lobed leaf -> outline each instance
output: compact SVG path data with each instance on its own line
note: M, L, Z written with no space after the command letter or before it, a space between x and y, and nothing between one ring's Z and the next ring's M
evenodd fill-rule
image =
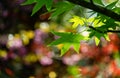
M45 0L45 4L48 11L50 11L52 7L53 0Z
M67 1L62 1L64 2L58 2L55 7L55 11L52 13L51 17L54 17L59 15L65 12L67 12L73 8L74 6L75 5Z
M79 25L83 26L84 24L85 19L83 18L78 17L80 16L72 16L74 17L70 19L69 22L73 22L73 23L72 27L75 28Z
M61 50L61 55L65 54L69 49L72 45L77 53L79 52L80 45L80 41L83 40L84 40L84 36L81 35L77 33L63 32L65 33L61 32L51 32L55 35L59 36L61 37L49 44L49 46L55 45L62 44L63 44L63 46Z
M41 9L41 7L46 3L42 0L37 0L37 2L32 11L32 12L31 16L35 14L37 11Z

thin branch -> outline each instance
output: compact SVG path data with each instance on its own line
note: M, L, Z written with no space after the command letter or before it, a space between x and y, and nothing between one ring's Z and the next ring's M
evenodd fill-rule
M111 32L116 33L120 33L120 30L108 30L105 32Z
M100 33L104 33L104 32L100 30L95 28L92 26L87 26L90 28L93 30L94 30Z
M102 31L92 26L87 26L90 28L100 33L105 33L109 32L116 33L120 33L120 30L110 30Z
M87 2L84 0L66 0L68 1L78 5L80 5L84 7L88 8L100 13L112 18L113 19L117 21L120 21L120 15L119 15L116 13L106 8L93 4L89 2Z

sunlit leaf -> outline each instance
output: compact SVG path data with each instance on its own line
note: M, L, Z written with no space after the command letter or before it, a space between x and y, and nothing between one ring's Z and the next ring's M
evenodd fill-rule
M97 46L98 46L98 45L100 41L96 36L95 38L95 42Z
M107 41L110 41L109 37L106 33L104 36Z
M65 54L69 49L71 47L71 43L65 43L62 48L61 51L61 56Z
M70 19L69 22L73 22L73 23L72 27L75 28L79 25L82 25L80 26L84 25L84 23L85 19L81 17L81 18L78 16L72 16L74 17Z
M94 27L98 27L102 25L104 25L104 23L100 20L102 19L90 18L86 20L88 21L87 22L91 24L93 24Z
M73 45L76 52L79 53L80 44L78 44L74 43Z

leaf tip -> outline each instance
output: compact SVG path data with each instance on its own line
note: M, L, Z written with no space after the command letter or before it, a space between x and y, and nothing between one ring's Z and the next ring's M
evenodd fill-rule
M100 41L96 36L95 38L95 42L96 46L98 46Z

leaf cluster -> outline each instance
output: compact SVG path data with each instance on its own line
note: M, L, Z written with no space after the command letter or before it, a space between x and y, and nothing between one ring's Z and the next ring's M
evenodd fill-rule
M88 17L82 16L82 17L74 15L73 16L69 21L70 22L72 22L72 28L77 30L78 26L84 26L87 28L82 32L86 31L89 32L89 35L87 39L90 38L94 37L97 46L99 44L101 36L102 37L103 37L108 40L109 40L108 36L108 32L115 30L119 28L120 23L118 20L116 23L116 19L119 20L120 20L119 17L115 17L117 16L120 16L120 7L116 4L120 1L118 0L117 0L109 4L105 4L102 0L63 0L57 1L55 4L54 0L26 0L22 5L36 4L35 5L33 8L31 16L32 15L33 15L44 6L46 7L47 11L52 13L51 18L57 16L58 16L63 13L72 10L76 5L80 5L87 8L91 9L92 11L88 12L90 13L90 16ZM61 51L61 55L65 54L69 49L69 48L74 47L75 51L78 52L79 52L80 45L80 41L85 39L87 38L78 32L76 33L68 32L51 32L55 35L61 37L51 43L50 46L55 45L63 44ZM114 14L116 16L114 17L113 15L110 14ZM107 16L107 13L111 13L109 14ZM85 5L89 4L88 5L88 6ZM105 10L105 14L104 12Z

